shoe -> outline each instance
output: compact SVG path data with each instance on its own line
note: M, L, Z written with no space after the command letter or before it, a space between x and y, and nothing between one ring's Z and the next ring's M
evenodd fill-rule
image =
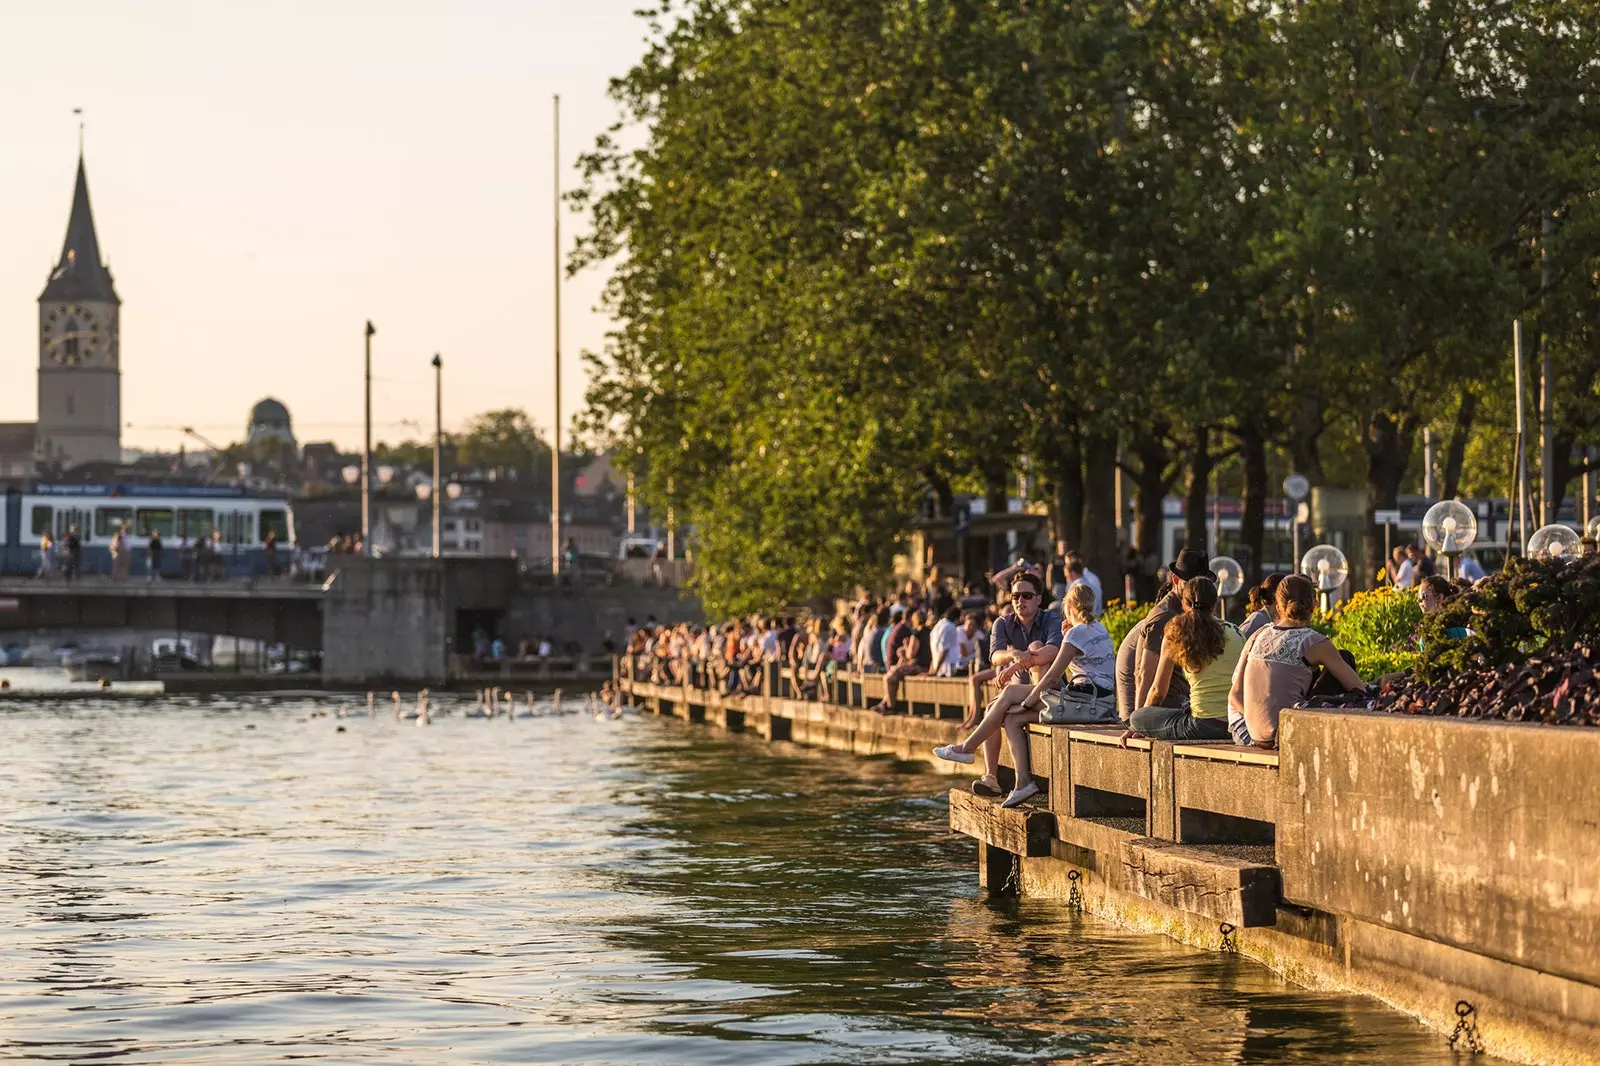
M1038 783L1030 782L1012 791L1001 803L1002 808L1016 808L1039 793Z
M973 794L986 798L997 799L1002 798L1006 793L995 784L991 784L987 778L981 778L972 782L970 789Z
M966 764L972 764L975 760L975 755L957 750L954 745L946 745L932 748L932 753L938 758L943 760Z

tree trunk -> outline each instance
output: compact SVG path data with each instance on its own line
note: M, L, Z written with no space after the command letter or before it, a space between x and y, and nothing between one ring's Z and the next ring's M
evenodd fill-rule
M1169 561L1165 557L1169 549L1163 541L1164 519L1164 502L1172 482L1166 471L1170 461L1170 454L1163 438L1151 435L1138 437L1133 446L1141 466L1135 478L1136 504L1135 544L1139 565L1135 572L1135 597L1140 602L1152 602L1156 593L1156 573L1162 563Z
M1313 487L1323 484L1324 475L1320 452L1320 437L1325 428L1320 400L1308 399L1301 406L1300 416L1288 442L1295 473L1303 475Z
M1207 551L1207 505L1213 462L1209 438L1209 427L1193 430L1188 455L1188 472L1185 500L1185 547Z
M932 517L936 519L945 519L951 517L953 506L953 490L949 479L942 474L930 471L926 475L934 495L936 513Z
M1117 444L1114 436L1101 433L1087 434L1084 441L1084 497L1081 552L1089 568L1099 576L1108 596L1115 596L1122 583L1117 538L1117 517L1115 505L1115 480L1117 476Z
M1413 414L1397 415L1386 412L1372 414L1365 428L1363 441L1368 460L1367 531L1363 563L1360 570L1351 573L1351 591L1372 587L1376 574L1385 566L1383 533L1374 520L1375 510L1397 508L1399 490L1407 471L1414 446L1417 419Z
M1078 435L1075 429L1062 436L1060 450L1050 463L1054 488L1053 499L1054 539L1065 541L1070 550L1078 548L1081 543L1083 528L1084 488L1081 448Z
M1458 496L1464 461L1464 455L1479 403L1478 395L1470 391L1464 391L1456 414L1455 423L1446 451L1441 490L1441 499L1452 499Z
M1266 437L1260 422L1251 417L1242 421L1239 431L1244 479L1241 520L1242 563L1247 586L1259 583L1262 578L1265 501L1269 490L1267 480Z

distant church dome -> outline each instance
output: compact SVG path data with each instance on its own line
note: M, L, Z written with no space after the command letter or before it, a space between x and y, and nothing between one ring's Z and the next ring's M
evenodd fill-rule
M254 444L271 439L281 440L291 445L295 444L290 415L285 405L276 399L268 397L258 402L252 409L247 430L247 441Z

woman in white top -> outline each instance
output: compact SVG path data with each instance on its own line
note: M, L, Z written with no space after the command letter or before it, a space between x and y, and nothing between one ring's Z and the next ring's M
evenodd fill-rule
M1059 701L1058 706L1073 704L1079 713L1056 721L1115 722L1115 651L1108 632L1095 616L1093 588L1086 584L1069 588L1064 601L1063 642L1051 666L1040 680L1015 703L1007 695L995 700L979 727L962 743L934 748L934 755L952 761L972 763L976 748L997 729L1004 729L1016 773L1016 786L1001 805L1015 808L1039 792L1030 772L1025 726L1038 721L1048 699ZM1017 662L1000 671L995 681L1005 687L1024 666ZM993 795L999 784L988 774L977 783ZM1054 685L1067 672L1070 688L1067 694L1056 694Z

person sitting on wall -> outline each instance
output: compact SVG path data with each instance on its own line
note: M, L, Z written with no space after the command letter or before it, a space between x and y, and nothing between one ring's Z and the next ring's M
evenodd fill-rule
M870 709L884 714L898 714L903 712L897 701L899 685L905 678L927 673L931 664L931 636L924 612L918 611L913 614L903 639L896 645L891 636L890 645L896 648L897 662L885 677L885 698Z
M1364 691L1365 683L1330 640L1308 625L1316 606L1316 587L1308 577L1296 574L1284 578L1276 592L1276 623L1255 632L1246 642L1234 673L1229 695L1229 727L1237 743L1276 748L1280 711L1304 700L1311 691L1319 666L1330 683L1348 691Z
M997 679L1006 688L990 705L982 723L963 743L935 748L934 755L952 761L971 763L975 746L1003 729L1016 772L1016 786L1001 805L1014 808L1037 794L1038 788L1029 771L1026 726L1048 713L1054 722L1101 723L1115 721L1115 651L1110 636L1093 611L1093 587L1084 583L1069 587L1065 601L1066 618L1061 624L1062 633L1049 667L1035 685L1010 685L1011 679L1024 671L1024 659L1016 659L1002 668ZM998 794L997 756L979 783ZM1068 684L1058 691L1057 682L1066 675Z
M1186 582L1181 589L1182 612L1167 623L1155 678L1149 696L1158 705L1139 708L1133 712L1122 741L1138 736L1177 741L1219 741L1228 739L1229 689L1245 643L1237 628L1217 617L1218 588L1212 578L1201 576ZM1183 672L1189 692L1188 707L1179 708L1160 706L1176 669Z
M1239 627L1240 637L1246 639L1259 629L1272 624L1274 620L1276 590L1285 575L1279 573L1274 573L1265 578L1260 584L1251 588L1247 598L1249 612L1245 620Z
M1165 593L1145 616L1128 631L1117 651L1117 694L1118 716L1126 722L1134 710L1156 703L1166 707L1182 708L1188 705L1187 682L1177 673L1172 678L1165 697L1159 701L1150 700L1149 695L1158 665L1166 624L1183 610L1179 591L1186 580L1210 574L1207 556L1197 549L1185 548L1180 551L1167 569L1168 577L1164 579Z
M1029 669L1053 663L1063 640L1062 619L1055 611L1040 607L1044 590L1043 578L1031 570L1016 567L1009 586L1013 612L996 619L991 639L991 664L997 671L1016 665L1008 680L1012 682L991 702L983 718L964 741L934 749L939 758L966 763L972 763L977 746L983 745L986 775L972 786L975 793L992 797L1001 795L997 781L1001 740L999 735L1007 714L1034 688Z

